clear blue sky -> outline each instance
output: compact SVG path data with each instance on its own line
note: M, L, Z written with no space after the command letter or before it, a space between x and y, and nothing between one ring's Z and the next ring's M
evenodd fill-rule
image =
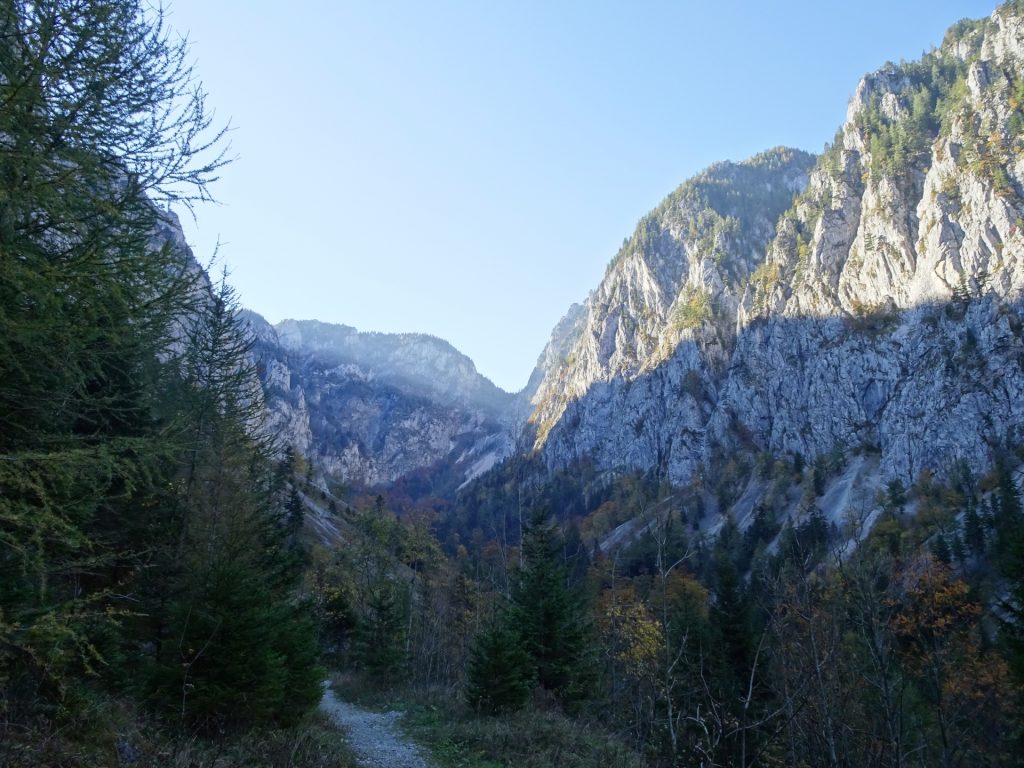
M245 305L273 320L311 318L354 325L362 330L426 332L447 339L476 362L478 369L507 390L522 388L553 326L572 302L583 300L638 219L683 180L717 159L739 160L780 143L818 152L834 136L859 77L889 60L912 59L940 41L945 29L959 18L987 16L997 4L972 0L865 0L855 3L666 2L589 0L422 2L299 0L169 0L172 26L191 37L196 68L220 119L231 119L236 160L213 190L222 204L198 207L196 223L182 221L200 260L208 259L217 241Z

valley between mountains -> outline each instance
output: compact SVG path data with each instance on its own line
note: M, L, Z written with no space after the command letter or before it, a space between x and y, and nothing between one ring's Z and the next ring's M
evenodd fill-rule
M229 154L192 70L187 41L166 32L163 12L137 0L11 2L0 8L0 767L331 768L364 765L454 768L876 766L887 768L1021 766L1024 757L1024 2L1009 0L984 19L958 21L920 60L886 64L855 83L845 119L820 155L782 146L710 166L671 191L609 255L604 277L556 323L522 392L503 392L448 342L424 333L385 334L301 318L271 324L196 261L173 211L204 200Z
M893 480L909 487L924 471L942 479L990 470L999 447L1016 444L1023 416L1021 290L1024 284L1017 128L1022 121L1016 86L1022 47L1020 19L1005 8L978 27L953 29L942 47L918 62L889 66L862 79L832 144L819 156L787 148L774 148L745 161L718 163L685 182L640 222L608 265L602 282L556 326L523 392L504 393L479 374L471 361L442 340L415 334L376 334L310 321L286 321L274 327L249 312L273 429L333 480L371 489L412 484L416 494L453 498L510 458L529 462L528 487L583 468L596 488L634 472L680 487L703 483L711 516L720 519L744 496L741 513L764 501L753 468L764 459L830 463L829 482L843 474L837 465L857 456L857 498L869 516L877 488Z

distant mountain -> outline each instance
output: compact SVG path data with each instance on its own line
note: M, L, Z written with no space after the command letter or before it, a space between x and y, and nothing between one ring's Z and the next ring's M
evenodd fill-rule
M508 455L514 447L508 415L514 399L477 372L471 360L442 339L420 334L362 333L351 327L311 321L286 320L274 326L250 311L242 317L257 337L256 349L269 412L269 427L335 479L366 486L386 485L416 471L431 470L437 492L453 492L456 487Z

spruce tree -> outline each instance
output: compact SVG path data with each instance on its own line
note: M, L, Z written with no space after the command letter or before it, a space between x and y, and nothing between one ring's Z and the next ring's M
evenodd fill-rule
M933 540L930 545L931 552L935 559L945 565L949 565L952 559L952 552L948 542L943 534L939 534Z
M720 551L715 558L715 597L709 613L709 622L714 643L709 650L709 684L713 696L724 715L734 726L726 735L720 747L723 764L745 766L744 755L754 745L755 735L749 725L762 714L765 694L766 660L761 657L756 638L750 600L732 560Z
M504 614L480 632L474 639L469 662L466 696L467 703L476 710L489 714L514 711L523 707L528 699L534 683L534 673L532 659L523 646L519 634L508 622L508 614Z
M732 701L739 695L749 676L755 653L750 607L743 591L741 579L731 559L721 552L715 557L715 598L709 613L710 624L716 635L716 661L719 672L718 676L724 687L724 699Z
M286 506L287 525L289 530L293 535L297 533L301 530L304 519L305 507L298 490L292 485Z
M586 671L585 658L588 649L589 629L580 594L569 587L566 567L562 559L562 548L556 528L541 511L533 515L523 538L523 567L517 575L511 597L510 617L524 649L531 658L538 684L564 698L573 698L582 695L582 681Z
M995 498L997 502L993 513L995 533L995 542L994 551L997 561L1004 573L1013 576L1024 571L1024 565L1017 559L1016 554L1022 547L1024 539L1024 510L1011 468L1001 464L997 471L997 488Z
M985 535L981 518L976 509L972 506L966 513L964 521L964 540L971 553L976 556L982 554L985 548Z
M1001 602L1002 622L1002 635L1010 666L1019 683L1024 684L1024 515L1019 494L1010 469L1003 464L998 470L996 498L998 502L994 513L996 562L1008 586L1008 597ZM1021 707L1024 712L1024 702Z
M263 404L251 352L252 340L237 325L237 303L232 290L223 279L206 305L189 323L177 402L182 452L179 480L180 531L177 540L165 542L164 559L182 564L180 569L153 570L154 593L166 595L169 618L156 633L157 651L150 682L152 694L185 722L209 728L245 723L288 720L311 706L320 696L315 636L310 608L293 602L292 593L300 574L299 562L288 545L288 527L275 493L275 445L262 429Z
M355 649L355 662L381 685L388 686L404 678L406 673L405 639L409 606L404 603L402 594L392 581L384 581L373 589L366 602L364 612L356 626Z

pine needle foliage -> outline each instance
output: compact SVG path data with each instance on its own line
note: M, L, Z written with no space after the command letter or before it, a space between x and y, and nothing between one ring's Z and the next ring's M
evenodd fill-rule
M495 620L475 638L469 662L466 701L475 710L488 714L497 714L519 710L527 703L534 684L534 671L531 657L524 648L517 633L503 621Z
M318 699L320 678L309 610L292 598L301 563L289 536L274 470L275 450L259 423L263 403L247 337L237 329L237 303L225 280L213 287L181 243L173 216L157 205L210 199L208 187L227 160L223 130L214 130L202 88L192 77L186 43L165 30L162 11L138 0L1 0L0 5L0 733L36 719L73 717L96 683L162 706L185 726L215 728L294 719Z

